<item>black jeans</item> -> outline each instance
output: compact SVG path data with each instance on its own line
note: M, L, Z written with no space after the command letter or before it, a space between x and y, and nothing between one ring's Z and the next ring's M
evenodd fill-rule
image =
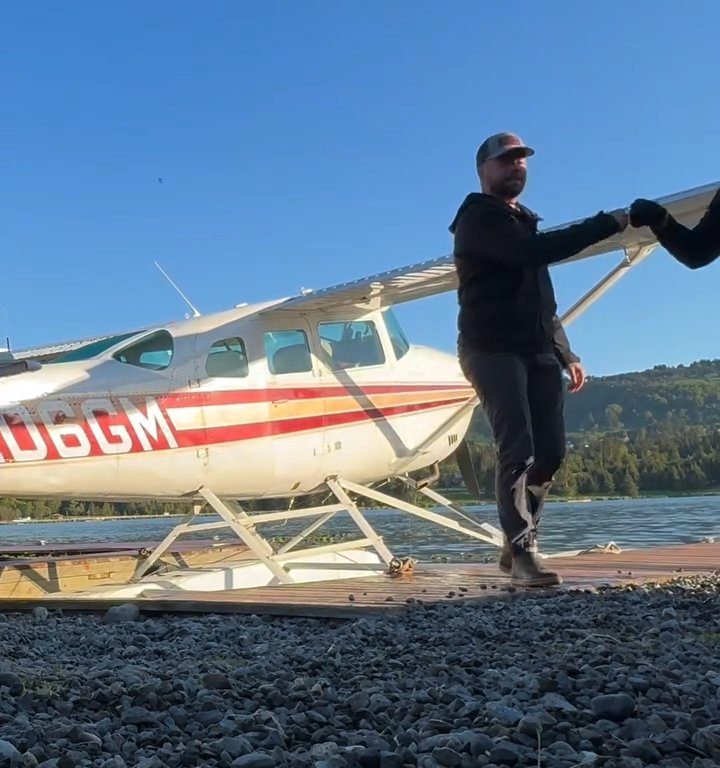
M500 523L510 543L524 548L533 545L544 502L555 474L560 467L565 455L564 392L561 366L555 355L550 353L527 357L513 354L481 354L460 346L460 362L465 375L475 388L492 428L497 450L496 471L496 494Z

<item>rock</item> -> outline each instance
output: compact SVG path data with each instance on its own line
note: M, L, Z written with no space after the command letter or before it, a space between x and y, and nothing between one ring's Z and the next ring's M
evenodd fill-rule
M646 678L639 676L629 676L627 682L636 690L643 693L647 691L651 687L650 684Z
M632 756L639 758L646 764L651 764L659 762L662 758L660 751L651 740L642 738L632 740L628 744L628 749Z
M504 742L497 745L491 750L489 755L490 761L502 765L515 766L522 758L522 754L518 746L510 742Z
M523 718L523 714L520 710L493 702L487 705L487 713L494 719L509 725L516 725Z
M580 768L580 766L593 766L598 764L601 759L600 755L592 751L585 750L578 753L576 767Z
M263 753L256 752L239 757L232 762L232 768L275 768L275 762L271 756Z
M310 750L311 757L316 760L326 760L336 755L339 751L338 743L332 742L314 743Z
M121 715L122 722L126 724L137 725L157 725L157 716L144 707L137 706L130 708Z
M381 694L374 694L369 697L368 709L375 714L383 712L392 707L391 701L385 696Z
M575 749L565 741L556 741L547 748L548 752L556 757L561 758L563 757L576 758L577 754Z
M253 747L247 739L240 736L225 736L217 743L218 751L225 752L233 759L253 752Z
M388 751L382 751L380 755L380 768L403 768L406 762L408 757L407 753L400 754ZM409 753L410 759L414 759L413 753ZM342 767L345 768L345 762Z
M215 690L230 690L232 686L227 676L221 673L207 673L202 678L202 684L206 689Z
M633 756L622 756L617 763L620 768L646 768L646 767L641 759Z
M370 749L365 749L358 753L357 758L357 764L363 768L380 768L381 762L381 754L380 750L369 748Z
M463 756L456 751L447 747L439 747L433 750L432 755L433 759L441 766L446 766L449 768L453 768L456 766L460 766L463 761Z
M653 713L647 717L645 721L651 734L662 734L668 730L668 726L664 719L657 714Z
M115 624L129 622L135 622L140 620L140 612L137 606L133 604L124 604L119 606L113 606L107 610L103 618L103 622L107 624Z
M615 722L621 722L628 718L633 714L635 707L635 702L629 695L621 693L619 694L608 694L596 696L591 700L591 708L593 713L598 720L603 719L609 720Z
M42 622L46 621L49 616L49 611L44 606L39 606L33 609L33 617L35 621Z
M370 701L370 697L365 692L356 692L347 698L346 704L353 713L368 709Z
M0 740L0 761L3 766L8 766L8 768L20 768L23 759L22 755L13 744L5 740Z
M692 735L691 743L695 748L700 750L713 758L720 758L720 724L715 724L701 728Z
M16 674L11 672L2 672L0 675L0 686L10 687L11 691L22 691L23 687L22 679Z
M543 706L548 709L554 709L569 712L576 712L577 708L564 697L556 693L546 693L541 700Z
M489 752L494 748L495 743L490 737L483 733L474 733L469 741L469 750L473 758L476 758Z
M206 710L198 713L194 716L194 720L204 726L211 726L219 723L224 719L224 714L218 710Z

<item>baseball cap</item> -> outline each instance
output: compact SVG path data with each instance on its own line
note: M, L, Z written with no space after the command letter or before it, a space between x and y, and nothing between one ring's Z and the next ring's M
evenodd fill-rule
M515 134L506 132L493 135L483 141L478 150L476 156L476 163L478 167L488 160L502 156L504 154L512 151L521 150L526 157L533 155L536 152L531 148L525 145L521 138Z

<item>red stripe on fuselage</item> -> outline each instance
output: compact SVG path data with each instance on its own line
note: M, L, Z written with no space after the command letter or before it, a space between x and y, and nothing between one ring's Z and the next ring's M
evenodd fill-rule
M156 399L164 408L197 407L204 405L228 405L267 402L275 400L308 400L341 397L369 397L382 394L420 394L426 392L437 392L454 391L467 388L469 397L472 393L470 386L459 383L455 385L403 385L333 386L273 388L174 393L169 395L157 395Z
M341 426L364 421L377 420L465 402L464 398L425 403L356 411L341 413L284 419L241 425L235 425L179 432L177 437L180 447L187 447L225 443Z

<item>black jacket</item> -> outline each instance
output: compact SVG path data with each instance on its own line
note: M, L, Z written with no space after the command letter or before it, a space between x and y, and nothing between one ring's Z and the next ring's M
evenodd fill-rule
M561 230L538 233L538 216L523 206L514 207L497 198L481 193L471 193L462 203L449 229L454 236L454 255L459 281L458 291L460 344L482 353L509 352L526 355L555 352L565 367L578 359L570 350L566 335L557 316L557 307L548 265L568 258L617 232L619 227L614 217L605 212Z
M668 215L666 221L662 227L651 227L661 245L673 256L679 261L690 268L694 269L708 265L720 255L720 190L717 191L705 214L694 229L689 229L678 223L672 216Z

